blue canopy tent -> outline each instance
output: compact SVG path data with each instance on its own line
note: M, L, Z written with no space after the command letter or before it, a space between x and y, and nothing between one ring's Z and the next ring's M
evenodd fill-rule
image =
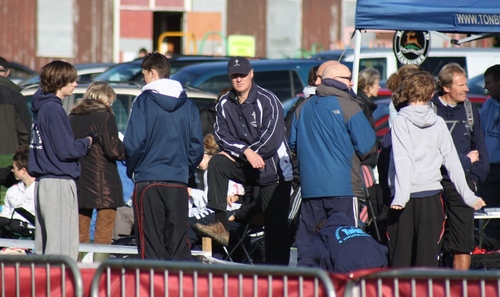
M357 0L355 18L355 47L353 71L353 77L357 80L359 65L359 56L361 44L361 31L373 29L382 30L403 30L426 31L435 31L440 33L467 33L468 37L458 40L452 39L443 34L442 37L457 45L474 40L493 36L500 33L500 3L493 0L461 0L447 1L425 0Z

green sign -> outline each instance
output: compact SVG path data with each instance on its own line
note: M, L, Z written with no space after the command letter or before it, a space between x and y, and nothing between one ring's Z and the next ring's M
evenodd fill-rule
M255 37L248 35L229 35L228 38L228 56L236 56L255 57L255 51L256 53L255 44Z

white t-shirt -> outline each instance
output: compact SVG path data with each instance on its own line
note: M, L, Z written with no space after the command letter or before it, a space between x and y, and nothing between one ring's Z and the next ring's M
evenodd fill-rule
M28 187L21 181L9 188L6 193L4 204L0 213L0 216L10 219L11 218L15 208L22 207L35 216L34 196L35 188L35 181ZM16 212L13 217L13 219L17 219L28 223L25 218L20 215ZM33 228L36 227L30 224L29 226Z

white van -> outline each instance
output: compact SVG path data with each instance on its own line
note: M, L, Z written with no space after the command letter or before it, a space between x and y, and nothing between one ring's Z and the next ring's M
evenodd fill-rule
M455 62L461 65L467 72L469 79L483 73L490 66L496 64L500 64L500 48L431 48L427 58L420 67L436 76L442 67L451 62ZM371 66L379 71L383 80L388 78L391 74L396 72L400 64L391 48L386 48L382 49L361 49L360 58L360 71ZM337 60L341 57L341 61L352 68L352 64L354 61L354 52L351 48L345 51L339 50L327 51L319 53L313 56L312 59L327 60Z

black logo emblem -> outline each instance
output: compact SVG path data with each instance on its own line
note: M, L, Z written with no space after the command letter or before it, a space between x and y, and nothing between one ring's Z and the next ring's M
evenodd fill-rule
M414 64L419 65L423 63L427 57L430 47L430 33L426 31L396 31L393 42L393 49L396 56L398 60L401 64Z

